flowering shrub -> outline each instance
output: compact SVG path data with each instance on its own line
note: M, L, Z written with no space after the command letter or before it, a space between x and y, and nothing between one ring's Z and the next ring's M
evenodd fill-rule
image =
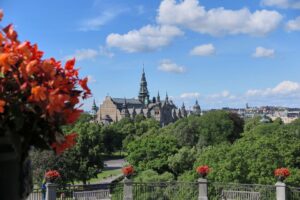
M51 146L59 153L75 144L76 133L68 136L63 136L60 126L75 122L82 112L77 105L81 99L85 99L91 94L90 90L87 86L87 78L81 79L78 76L78 69L74 69L75 59L68 60L64 66L58 61L53 58L46 59L42 59L43 52L39 50L37 44L32 44L28 41L22 42L18 41L18 35L11 24L0 30L0 134L12 135L17 134L21 137L22 145L22 152L27 152L30 145L42 148L46 148ZM3 16L3 12L0 9L0 22Z
M134 170L133 166L130 165L122 168L122 173L123 171L124 176L128 177L132 175L134 171Z
M58 171L54 170L50 170L46 172L45 175L45 179L49 182L54 182L59 178L61 177L60 173Z
M196 168L196 172L202 177L206 177L210 171L210 168L206 165L202 165L204 166L200 166Z
M289 172L288 168L279 168L275 170L274 173L275 177L276 177L281 181L282 181L289 176L290 176L290 172Z

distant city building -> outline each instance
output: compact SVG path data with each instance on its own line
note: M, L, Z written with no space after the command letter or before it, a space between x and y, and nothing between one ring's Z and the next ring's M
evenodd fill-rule
M163 126L173 122L181 118L187 117L187 116L192 114L199 115L201 114L201 110L200 106L197 100L192 111L187 111L184 104L179 108L170 100L167 93L164 100L161 100L159 92L156 97L153 97L151 101L150 98L149 91L148 91L146 78L144 70L143 70L141 79L139 92L138 99L130 98L131 99L123 98L118 98L107 96L100 106L97 112L96 121L106 124L113 122L116 122L124 118L130 118L134 119L136 115L142 115L146 118L153 118L158 121Z
M225 110L239 114L240 116L241 117L245 119L249 118L260 117L262 118L262 122L266 123L268 119L274 120L278 118L279 118L285 123L290 123L295 120L299 118L300 118L300 109L298 108L289 108L283 107L269 106L255 107L251 107L247 104L246 103L246 108L237 109L233 108L222 108L222 110Z

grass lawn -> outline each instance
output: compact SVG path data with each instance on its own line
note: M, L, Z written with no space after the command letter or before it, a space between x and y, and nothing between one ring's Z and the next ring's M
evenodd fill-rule
M121 174L121 172L122 174L121 169L115 169L113 170L104 170L100 173L97 176L97 178L93 178L88 181L88 182L92 184L93 183L98 183L102 180L107 178L111 176L115 176Z

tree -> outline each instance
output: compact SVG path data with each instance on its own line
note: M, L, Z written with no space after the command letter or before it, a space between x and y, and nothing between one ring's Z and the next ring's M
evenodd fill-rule
M235 141L239 137L243 130L243 121L240 117L235 114L229 112L223 111L218 111L220 110L216 111L211 111L205 114L199 118L199 126L198 130L200 137L198 142L199 144L203 144L204 146L209 145L221 143L225 141L231 142L231 143ZM204 142L200 141L204 139Z
M293 171L297 171L300 166L299 156L300 154L300 140L296 130L300 128L299 124L281 125L277 123L271 123L269 124L262 124L253 128L248 132L245 133L242 138L238 140L232 145L218 145L214 147L206 148L200 155L196 162L195 166L205 164L209 165L213 168L212 173L208 175L210 179L215 181L230 182L255 183L264 184L273 184L275 180L274 177L274 169L281 167L287 167ZM293 185L299 185L300 181L299 173L295 173L285 181Z
M197 153L195 149L195 148L190 149L187 147L182 147L177 153L173 155L168 158L168 165L169 167L176 176L177 176L185 171L192 169L194 163L196 159Z
M77 144L71 149L65 152L65 156L73 161L67 163L71 166L65 166L71 170L72 169L76 171L73 175L73 179L81 181L85 184L88 179L95 177L99 173L99 169L103 168L103 159L101 153L105 152L104 151L104 142L103 138L101 134L101 125L96 123L84 122L79 122L70 130L76 132L77 132L78 136L77 140Z
M198 133L199 125L199 121L200 117L196 116L189 116L188 118L184 118L177 121L173 126L168 127L164 128L167 129L169 133L169 134L173 134L177 139L179 145L182 146L194 146L196 145L199 138L199 131Z
M152 183L161 182L165 182L174 180L175 178L173 174L168 172L164 172L163 174L160 174L153 170L149 169L144 171L143 171L136 177L134 177L134 180L138 182L148 182Z
M168 135L153 134L155 135L146 135L130 143L129 144L127 150L128 155L127 157L127 161L141 171L143 170L152 169L160 173L170 170L168 164L168 157L176 153L178 147L176 139L172 136Z

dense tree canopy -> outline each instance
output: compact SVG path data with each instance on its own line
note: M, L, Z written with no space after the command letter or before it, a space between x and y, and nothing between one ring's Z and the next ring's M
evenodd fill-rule
M288 183L299 185L300 181L299 171L300 165L300 139L297 131L300 127L298 124L282 125L275 123L268 124L261 124L244 133L243 137L232 145L220 145L208 148L204 150L196 162L195 166L202 164L207 164L213 168L213 172L209 176L210 179L217 181L251 183L272 184L275 182L274 175L274 169L281 167L289 167L292 171L292 176L286 180Z
M168 164L168 157L178 152L178 146L175 137L169 135L153 134L150 135L146 135L130 143L129 144L127 149L128 153L127 160L130 164L134 165L140 171L148 169L152 169L157 171L161 173L170 170Z

